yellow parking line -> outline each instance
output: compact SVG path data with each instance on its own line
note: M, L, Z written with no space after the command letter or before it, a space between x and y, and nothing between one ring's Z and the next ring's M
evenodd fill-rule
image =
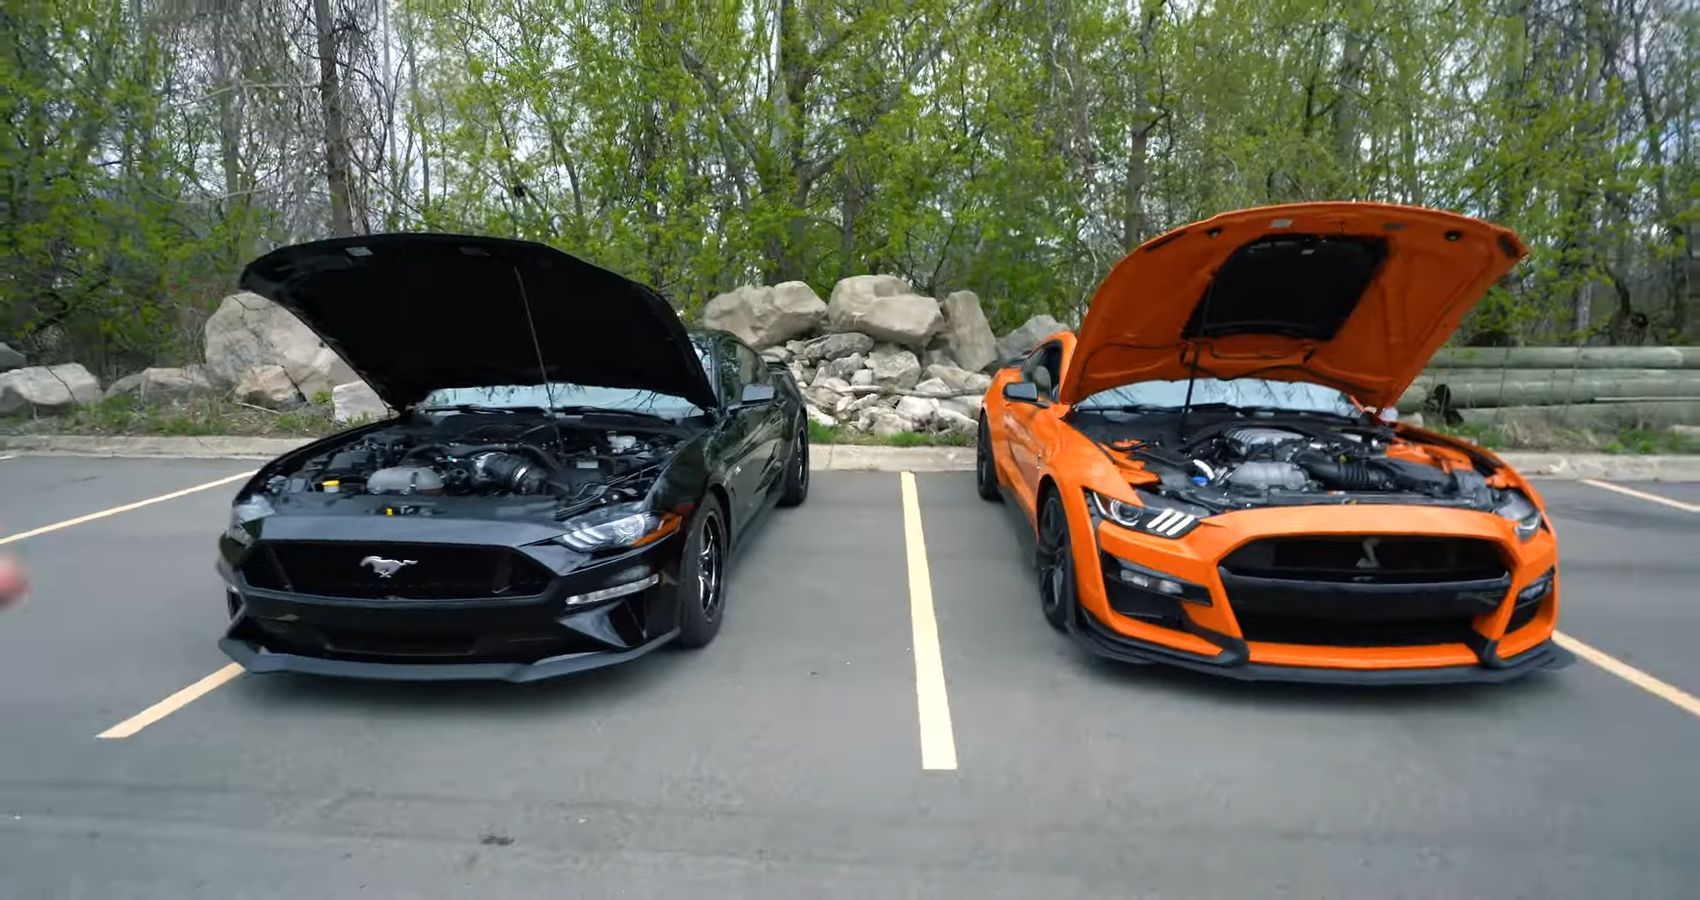
M915 666L922 770L955 770L958 765L926 554L916 480L912 472L901 472L901 481Z
M244 670L239 664L233 662L173 694L156 704L96 735L100 739L122 739L130 737L152 724L168 716L209 692L243 674Z
M1675 705L1693 715L1700 717L1700 698L1651 675L1565 633L1555 632L1553 638L1556 643L1580 657L1616 676L1650 693Z
M155 497L96 512L0 538L0 545L8 544L130 511L224 485L251 477L255 472L249 471Z
M1646 501L1663 505L1693 513L1700 513L1700 504L1693 504L1630 488L1604 481L1592 479L1581 479L1582 483Z

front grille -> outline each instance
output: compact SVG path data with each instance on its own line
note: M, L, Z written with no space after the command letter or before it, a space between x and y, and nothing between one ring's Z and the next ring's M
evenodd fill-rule
M1472 632L1470 619L1459 619L1360 621L1309 618L1235 611L1244 639L1249 641L1345 647L1381 647L1414 646L1464 642Z
M359 661L420 663L507 662L530 663L557 656L622 648L566 629L525 632L422 631L404 632L327 626L265 620L245 620L232 636L253 642L271 651L321 658Z
M1236 575L1296 580L1386 584L1455 582L1496 579L1508 573L1497 545L1491 541L1465 538L1416 537L1396 535L1367 535L1346 537L1298 537L1265 539L1244 545L1222 561L1222 567Z
M1219 571L1228 600L1245 640L1280 643L1356 647L1416 646L1471 640L1473 619L1497 610L1510 589L1510 577L1496 544L1485 540L1381 535L1370 536L1273 538L1248 544L1223 559Z
M451 545L350 542L273 541L261 543L242 565L242 576L255 588L352 599L468 599L490 597L524 597L542 593L552 580L551 572L527 556L509 548ZM403 563L386 579L376 570L391 566L387 561Z

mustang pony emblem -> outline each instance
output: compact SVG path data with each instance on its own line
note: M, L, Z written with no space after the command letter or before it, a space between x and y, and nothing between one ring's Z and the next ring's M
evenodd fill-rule
M363 567L368 567L382 579L389 579L404 567L416 564L417 560L399 560L383 558L375 555L365 557L358 564Z

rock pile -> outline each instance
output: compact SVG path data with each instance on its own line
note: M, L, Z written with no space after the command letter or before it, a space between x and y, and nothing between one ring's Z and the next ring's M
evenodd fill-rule
M839 280L825 303L797 281L774 287L745 287L716 297L704 307L703 325L732 331L769 358L786 363L803 392L812 420L881 436L914 431L974 433L983 394L992 381L988 372L1008 356L1020 355L1063 326L1047 316L1035 317L1002 341L995 336L974 292L954 291L942 301L917 293L906 281L892 275L862 275Z

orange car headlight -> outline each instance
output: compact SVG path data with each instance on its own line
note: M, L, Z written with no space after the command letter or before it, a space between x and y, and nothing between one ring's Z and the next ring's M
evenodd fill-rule
M1499 504L1493 511L1498 515L1515 523L1515 532L1520 541L1526 541L1533 537L1540 529L1544 521L1541 512L1529 498L1520 491L1514 489L1505 491Z
M1183 503L1150 492L1135 491L1143 505L1130 504L1087 489L1087 496L1099 516L1124 527L1157 537L1176 539L1190 533L1209 512L1201 507Z

